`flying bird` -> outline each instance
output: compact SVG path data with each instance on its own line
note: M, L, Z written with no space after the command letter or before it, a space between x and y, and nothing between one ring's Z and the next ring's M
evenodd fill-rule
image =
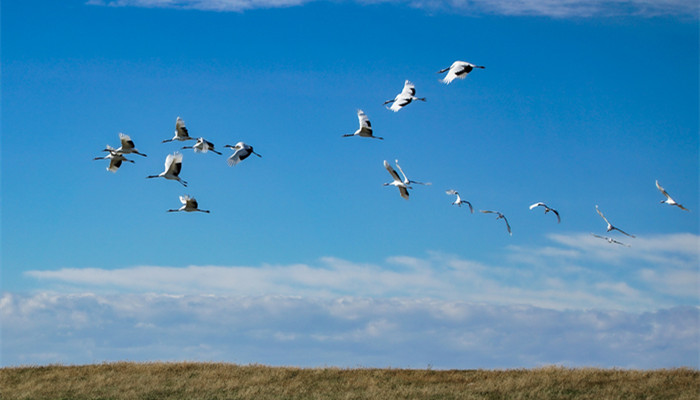
M134 143L130 137L130 136L120 132L119 134L121 146L115 150L110 147L104 149L103 151L107 151L111 152L112 150L122 154L131 154L131 153L140 155L146 157L146 154L140 153L135 147Z
M627 233L616 227L611 224L599 209L597 204L596 206L596 210L598 214L602 217L607 224L607 232L609 232L612 230L616 230L622 233L623 234L633 238L635 238L635 236Z
M244 160L252 154L254 154L259 157L263 157L259 154L253 151L253 147L243 142L238 142L235 146L225 145L224 147L233 149L234 152L227 160L229 166L233 166Z
M202 210L198 208L198 203L195 198L188 195L179 196L180 201L183 205L178 209L169 209L168 212L177 212L181 211L190 212L198 211L199 212L210 213L210 210Z
M107 159L111 161L106 169L114 174L118 170L122 163L123 162L129 162L134 163L134 161L125 158L122 153L118 152L115 149L108 145L104 151L109 151L109 154L103 157L95 157L94 160Z
M485 69L484 66L475 65L467 62L461 61L455 61L450 67L442 69L437 73L443 73L449 71L447 75L441 80L443 83L448 84L452 82L455 78L463 79L475 68Z
M223 154L214 149L214 144L206 140L202 136L196 140L198 141L192 146L183 146L182 149L192 149L196 152L200 152L205 153L211 151L219 155Z
M560 216L557 210L548 207L545 203L539 202L536 203L531 205L529 208L531 210L539 206L544 207L544 212L545 214L551 211L555 214L557 218L559 224L561 221Z
M359 128L352 134L345 134L341 136L346 137L356 136L373 138L383 140L382 137L373 136L373 132L372 129L371 124L366 114L360 109L358 109L357 114L359 122Z
M416 90L414 84L407 80L406 79L402 92L397 95L393 100L388 100L384 102L384 105L392 103L391 107L386 107L394 112L398 112L400 109L409 104L414 100L426 101L426 98L421 98L415 97Z
M385 159L384 162L384 166L393 178L393 182L384 183L383 186L389 186L389 185L397 187L399 190L401 197L407 200L409 199L408 189L412 189L413 188L407 185L409 181L403 173L403 170L401 175L405 176L403 180L399 177L397 173L389 164Z
M460 207L461 207L461 204L466 204L468 205L471 212L472 214L474 211L472 205L470 202L462 199L461 198L457 190L450 189L446 191L446 194L451 195L455 195L457 196L456 200L452 203L452 205L456 205Z
M184 186L187 186L187 182L183 180L178 176L181 171L183 157L181 153L177 152L176 153L170 154L166 157L164 171L157 175L151 175L146 178L152 178L163 177L166 179L175 180L179 182Z
M657 179L656 181L656 186L661 193L666 197L666 200L662 200L661 203L665 203L672 206L676 206L683 210L688 211L690 211L682 205L678 203L673 199L670 196L665 190L664 188L660 186L660 185Z
M177 140L178 141L195 140L195 138L189 136L188 131L183 120L178 116L176 119L176 124L173 138L164 140L161 142L164 143L169 142Z
M612 238L604 236L596 235L598 234L591 233L592 236L605 240L609 243L612 244L617 244L622 245L627 247L631 247L630 245L620 242Z
M496 219L504 219L509 234L512 236L512 233L511 228L505 216L500 212L496 211L484 210L480 210L480 212L485 213L494 213L498 215Z
M427 182L425 183L417 181L409 180L406 176L399 164L397 159L396 161L395 159L395 163L397 167L401 173L403 175L404 179L403 181L405 185L416 184L424 185L428 186L432 184L431 182Z

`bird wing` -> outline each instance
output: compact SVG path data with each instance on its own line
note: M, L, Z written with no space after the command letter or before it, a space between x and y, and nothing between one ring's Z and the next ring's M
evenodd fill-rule
M182 195L184 196L179 196L179 201L180 199L181 204L186 205L190 198L188 195Z
M451 195L457 195L458 193L457 191L453 189L450 189L446 191L446 194Z
M360 129L366 128L370 128L369 129L371 133L371 124L368 117L367 116L362 110L358 110L357 113Z
M189 198L186 205L186 208L197 209L198 207L198 203L196 199L194 198Z
M165 168L166 173L170 173L177 176L180 172L183 158L181 153L174 153L170 154L166 157Z
M545 206L545 204L541 202L536 202L538 203L535 203L529 206L530 211L531 210L535 208L536 207L541 206Z
M480 210L481 213L497 213L499 212L488 210Z
M512 235L511 227L510 226L507 219L506 218L503 214L499 213L499 216L504 219L509 234Z
M134 142L131 140L130 136L127 135L123 133L119 133L120 140L122 148L125 150L131 150L135 148Z
M228 159L227 161L230 166L233 166L237 164L241 161L248 157L249 153L243 148L237 148L234 152Z
M385 159L384 162L384 166L390 174L394 180L395 181L402 182L397 173L389 164Z
M597 205L596 206L596 210L599 215L604 219L606 223L610 224L606 217L603 214L599 209Z
M401 197L407 200L409 199L409 193L406 187L402 186L399 186L399 189Z
M557 210L551 209L550 210L557 216L558 222L559 224L561 221L560 216Z
M116 158L112 157L111 159L110 157L110 163L107 169L109 171L114 173L118 170L122 163L122 159L120 158Z
M612 229L616 230L627 236L634 238L635 238L635 236L627 233L622 230L618 228L613 226Z
M404 179L403 180L404 184L408 185L410 182L410 181L406 176L399 164L397 159L396 161L395 159L395 163L397 167L401 173Z
M469 206L470 210L470 211L473 215L474 210L472 205L469 201L463 200L462 201L462 202L467 204Z
M179 137L189 137L188 131L185 125L185 122L179 117L177 117L176 122L176 135Z
M669 194L667 193L663 187L662 188L658 181L658 180L655 181L657 189L665 196L665 197L670 198Z
M415 85L411 82L407 80L406 80L402 91L401 94L410 97L415 96L416 91L415 89Z

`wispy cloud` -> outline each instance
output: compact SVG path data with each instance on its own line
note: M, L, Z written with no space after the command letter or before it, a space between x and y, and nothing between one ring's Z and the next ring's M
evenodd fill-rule
M631 313L616 311L557 311L528 306L500 306L468 302L425 299L376 299L351 297L317 299L283 296L261 296L118 294L109 295L40 293L27 295L5 293L0 299L0 316L3 320L2 365L62 363L77 364L121 360L145 361L150 360L191 360L311 366L348 366L466 368L508 368L547 365L653 368L685 366L698 367L697 351L700 310L696 307L678 307L646 313Z
M509 247L500 260L488 264L455 256L435 253L422 258L399 256L389 258L379 263L358 263L331 257L322 258L314 265L305 264L245 266L191 266L182 268L162 266L137 266L111 270L99 268L67 268L56 270L36 270L25 273L28 277L45 281L51 290L74 291L191 294L209 293L216 294L300 296L318 298L353 296L377 298L425 298L506 304L522 304L559 310L600 308L633 311L647 311L679 305L699 305L697 289L700 280L700 274L697 269L699 236L691 234L665 235L636 240L631 248L611 244L586 234L550 235L551 245L540 247Z
M524 16L543 16L559 18L634 15L649 17L664 15L683 15L697 17L699 9L696 1L690 0L356 0L361 4L391 3L426 9L469 14L486 14ZM86 4L107 6L194 9L212 11L242 11L251 9L299 6L314 0L88 0Z

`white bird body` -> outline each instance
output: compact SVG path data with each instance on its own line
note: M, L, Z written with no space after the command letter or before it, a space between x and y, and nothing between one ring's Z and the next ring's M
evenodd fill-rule
M407 80L406 80L403 88L401 92L392 100L388 100L384 102L384 105L391 103L393 103L389 109L395 112L397 112L402 108L410 103L415 100L426 101L426 98L421 98L415 97L416 90L414 84Z
M448 84L452 82L455 78L463 79L475 68L485 69L484 66L475 65L464 61L454 61L450 67L441 70L437 73L443 73L449 71L447 75L441 80L443 83Z
M193 212L197 211L199 212L210 213L210 210L202 210L198 208L198 203L195 198L188 195L179 196L180 201L183 205L178 209L169 209L168 212L180 212L178 211Z
M372 129L371 124L366 114L360 109L358 109L357 114L359 122L359 128L352 134L344 134L343 137L347 137L356 136L373 138L383 140L382 137L373 136L373 132Z
M121 154L131 154L131 153L140 155L146 157L146 155L138 151L135 147L134 143L129 136L125 134L120 132L119 134L121 145L118 149L114 149L109 146L102 151L107 151L111 152L114 151Z
M122 153L111 147L111 146L107 145L104 151L108 151L110 153L103 157L95 157L94 160L108 159L110 162L106 169L114 174L118 170L122 163L123 162L129 162L133 163L135 162L124 157Z
M598 205L596 205L596 210L598 214L602 217L607 224L607 232L609 232L612 230L616 230L622 233L623 234L633 238L635 238L635 236L627 233L620 229L612 225L598 208Z
M214 144L206 140L202 137L199 137L196 143L192 146L183 146L182 149L193 149L197 153L202 152L200 153L205 153L211 151L219 155L223 154L215 150Z
M179 181L183 186L187 186L187 182L183 180L179 177L181 170L183 157L181 153L177 152L167 156L165 162L164 167L165 165L164 171L157 175L146 176L149 178L153 178L162 177L166 179Z
M506 218L501 212L496 211L484 210L480 210L480 212L485 213L493 213L497 214L497 220L500 219L504 219L507 229L508 233L512 236L512 231L507 219Z
M630 245L620 242L612 238L591 233L592 236L605 240L609 243L612 244L617 244L622 245L627 247L631 247Z
M252 154L254 154L259 157L263 157L259 154L253 151L253 147L243 142L238 142L235 146L227 145L223 146L225 147L233 149L234 153L227 159L229 166L234 166L247 158Z
M401 197L407 200L409 199L408 189L412 189L412 187L408 186L408 180L405 175L403 180L399 177L397 172L394 170L386 160L384 160L384 166L393 178L393 182L384 183L384 186L389 186L389 185L397 187L399 190Z
M178 116L176 119L175 129L173 138L164 140L161 142L164 143L174 141L179 141L194 140L196 138L190 137L184 121Z
M670 196L663 187L661 187L657 179L656 181L656 186L661 193L666 197L666 200L662 200L661 203L665 203L672 206L676 206L683 210L688 211L690 211L682 205L678 203L673 199Z
M450 204L455 205L461 207L462 204L467 204L472 214L474 211L472 205L469 201L463 200L460 196L458 191L451 189L446 191L446 194L451 195L456 195L456 200L452 203Z
M544 203L540 202L531 205L529 208L531 210L539 206L540 207L544 207L544 212L545 214L551 211L555 214L558 220L558 223L562 222L561 221L558 211L549 207Z

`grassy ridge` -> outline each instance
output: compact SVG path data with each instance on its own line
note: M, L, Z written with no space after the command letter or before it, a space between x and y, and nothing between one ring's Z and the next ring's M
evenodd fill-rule
M700 371L692 369L676 369L647 371L585 368L572 369L559 367L510 370L447 370L363 369L266 367L255 365L247 366L219 363L133 363L121 362L79 366L12 367L0 369L0 399L276 399L542 399L700 399Z

